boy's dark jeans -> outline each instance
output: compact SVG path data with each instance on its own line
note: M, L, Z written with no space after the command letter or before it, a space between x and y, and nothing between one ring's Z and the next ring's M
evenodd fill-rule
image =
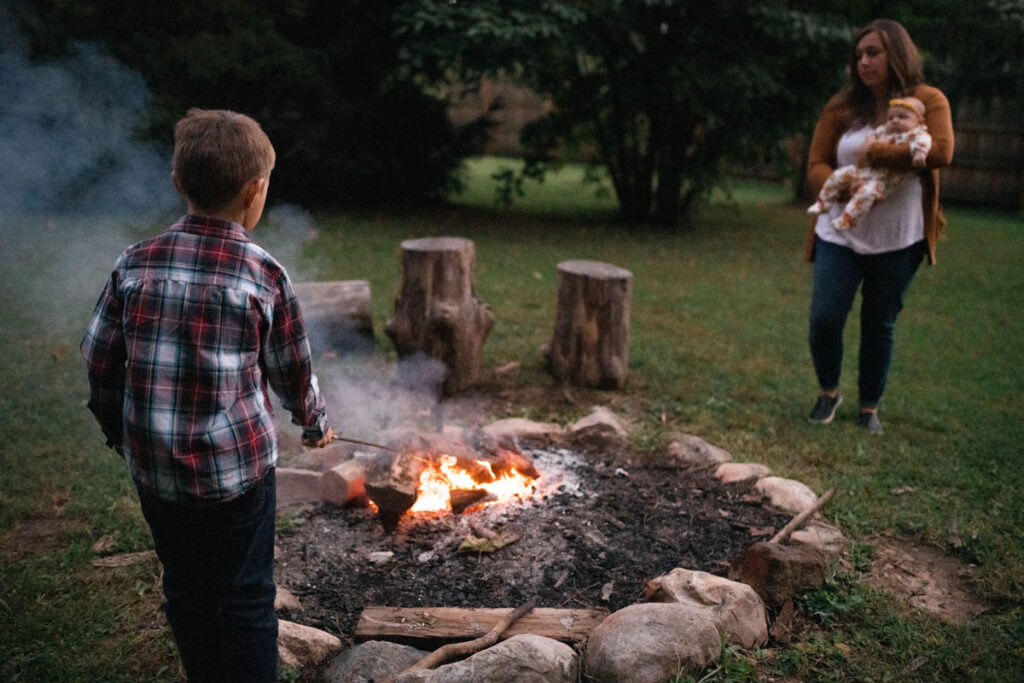
M195 682L220 681L273 682L277 676L277 620L274 610L273 556L276 500L275 474L272 468L262 481L238 499L206 507L188 507L164 502L139 488L142 510L152 532L156 550L164 569L163 584L166 612L189 680Z
M820 387L825 390L838 388L843 354L843 329L858 288L862 282L861 329L858 388L860 406L876 408L883 394L891 361L896 318L902 309L905 295L925 253L925 241L897 251L872 255L860 255L848 248L818 239L815 246L813 291L811 304L809 341L812 358Z

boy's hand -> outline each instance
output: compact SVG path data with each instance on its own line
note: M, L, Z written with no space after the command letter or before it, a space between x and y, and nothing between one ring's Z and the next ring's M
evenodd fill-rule
M302 445L311 448L322 448L329 444L333 439L334 434L332 429L329 426L327 430L319 440L308 439L305 435L302 438Z

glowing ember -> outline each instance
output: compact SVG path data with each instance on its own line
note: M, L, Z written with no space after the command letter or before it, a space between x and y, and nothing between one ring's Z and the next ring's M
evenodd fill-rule
M488 495L476 505L489 505L527 498L533 493L532 479L521 474L513 468L506 474L497 478L489 462L477 459L476 463L482 466L491 480L484 482L477 482L470 472L457 466L457 458L445 455L440 457L439 462L426 468L421 475L417 500L409 513L451 510L451 489L486 491Z

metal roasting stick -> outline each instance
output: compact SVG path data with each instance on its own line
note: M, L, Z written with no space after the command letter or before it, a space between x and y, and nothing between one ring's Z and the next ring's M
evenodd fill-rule
M332 438L332 441L340 441L377 448L392 452L398 452L397 450L380 444L359 440L339 436L335 434Z

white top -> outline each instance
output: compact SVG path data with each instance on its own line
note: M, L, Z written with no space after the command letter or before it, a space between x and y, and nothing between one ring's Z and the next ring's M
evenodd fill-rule
M858 254L876 254L900 250L924 239L924 226L921 182L916 173L910 172L909 176L886 198L876 203L867 214L861 217L853 228L843 231L835 231L830 222L841 215L844 204L840 203L833 205L828 213L819 214L815 227L817 237L828 242L848 247ZM866 126L858 130L847 131L840 139L837 149L837 163L838 167L854 164L854 152L863 144L872 127Z

